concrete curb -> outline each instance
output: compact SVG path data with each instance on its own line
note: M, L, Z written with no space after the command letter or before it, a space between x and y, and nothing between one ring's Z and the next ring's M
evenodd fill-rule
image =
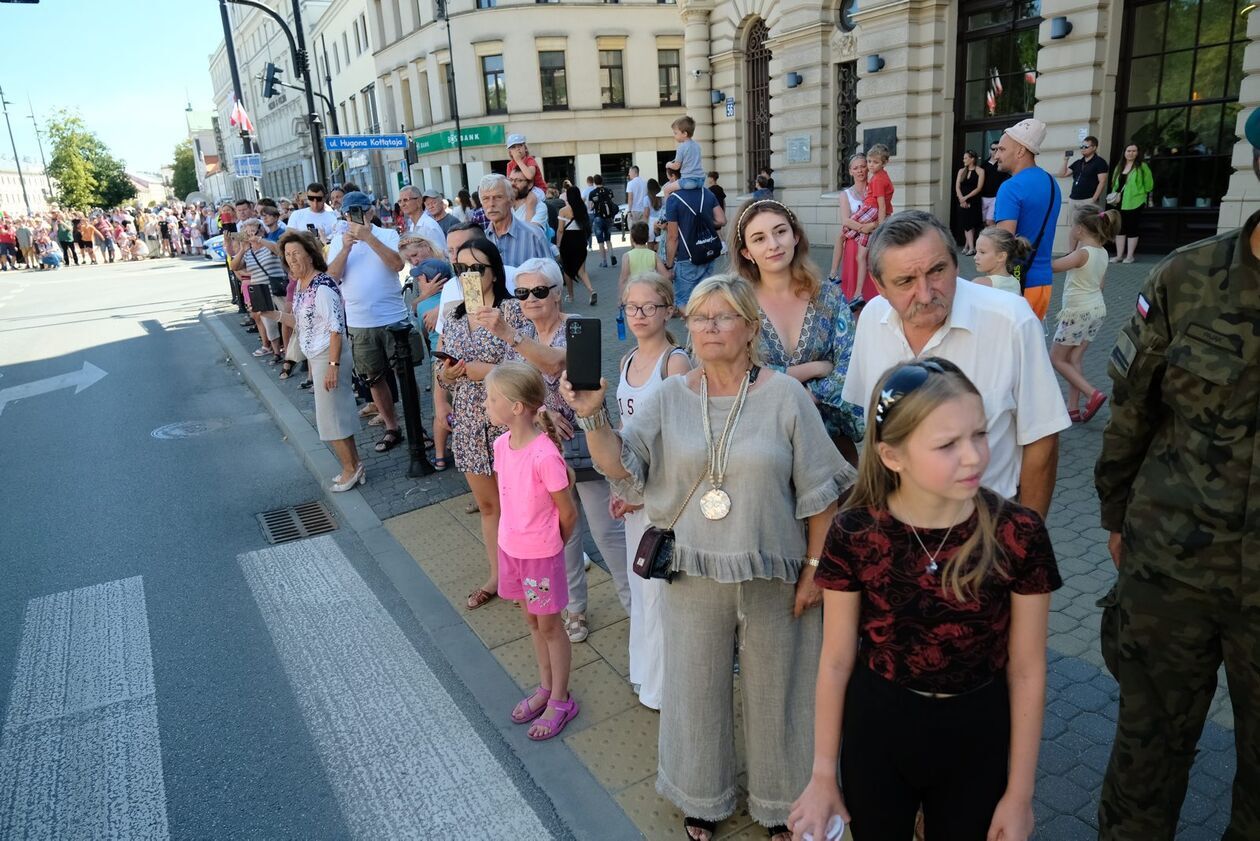
M483 710L509 710L522 695L513 680L376 515L358 490L335 494L328 490L329 478L340 472L339 462L308 421L253 358L235 329L223 323L223 318L203 311L199 318L216 339L297 452L322 489L324 498L342 526L352 529L396 589L462 683ZM609 792L605 790L560 738L542 746L527 739L525 728L514 727L504 715L486 717L536 783L550 799L554 810L576 838L597 838L615 841L643 838Z

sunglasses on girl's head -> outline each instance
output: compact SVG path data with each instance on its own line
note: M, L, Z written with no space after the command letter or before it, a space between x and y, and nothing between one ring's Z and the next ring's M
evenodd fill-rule
M491 267L487 264L474 263L466 264L456 262L452 264L452 268L456 274L462 274L466 272L473 272L481 274Z
M554 287L550 286L539 286L530 288L520 287L516 288L513 293L514 297L521 301L527 300L531 294L537 299L541 300L547 298Z
M885 381L875 408L876 440L880 440L880 432L891 410L902 398L919 388L932 374L963 373L954 363L940 357L933 357L901 365L892 372Z

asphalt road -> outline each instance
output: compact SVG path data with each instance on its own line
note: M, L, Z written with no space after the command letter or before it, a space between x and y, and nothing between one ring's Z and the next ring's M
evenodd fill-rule
M0 742L0 837L255 838L453 837L458 826L489 838L488 814L512 837L565 837L565 831L427 643L410 614L351 532L271 549L262 536L255 514L319 498L319 488L197 316L203 307L221 308L226 287L222 266L170 259L131 264L0 274L0 471L6 482L0 530L0 708L6 711Z

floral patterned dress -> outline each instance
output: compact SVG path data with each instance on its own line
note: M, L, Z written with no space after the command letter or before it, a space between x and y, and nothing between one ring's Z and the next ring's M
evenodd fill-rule
M553 412L561 415L571 423L576 424L576 414L570 405L565 401L560 393L560 375L553 376L542 373L547 392L545 407ZM567 348L567 338L564 322L573 315L566 315L554 332L548 346L552 348L563 349ZM526 338L538 341L537 326L527 320L526 325L520 332ZM524 356L515 350L510 349L507 356L508 360L528 363Z
M455 464L460 472L481 475L493 475L493 441L507 429L490 424L485 409L486 391L485 382L462 377L451 385L439 377L439 383L451 392L453 421L452 447ZM507 358L509 345L481 327L471 329L468 315L456 319L453 312L461 305L457 302L450 305L444 316L443 350L461 361L497 364ZM510 297L498 305L505 321L515 329L525 331L530 324L523 316L518 301Z
M810 380L806 385L814 398L828 432L833 438L842 435L854 441L860 441L864 432L863 409L845 401L841 397L852 351L856 326L849 306L834 284L823 283L817 296L808 303L797 346L789 353L769 318L762 312L760 341L762 354L767 366L780 371L792 366L818 361L827 361L833 363L833 372L827 377Z

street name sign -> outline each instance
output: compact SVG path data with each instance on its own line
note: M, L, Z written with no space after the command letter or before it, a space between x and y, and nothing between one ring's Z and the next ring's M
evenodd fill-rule
M402 134L380 134L378 135L333 135L324 137L324 146L327 151L355 151L397 149L405 149L407 145L407 137Z

